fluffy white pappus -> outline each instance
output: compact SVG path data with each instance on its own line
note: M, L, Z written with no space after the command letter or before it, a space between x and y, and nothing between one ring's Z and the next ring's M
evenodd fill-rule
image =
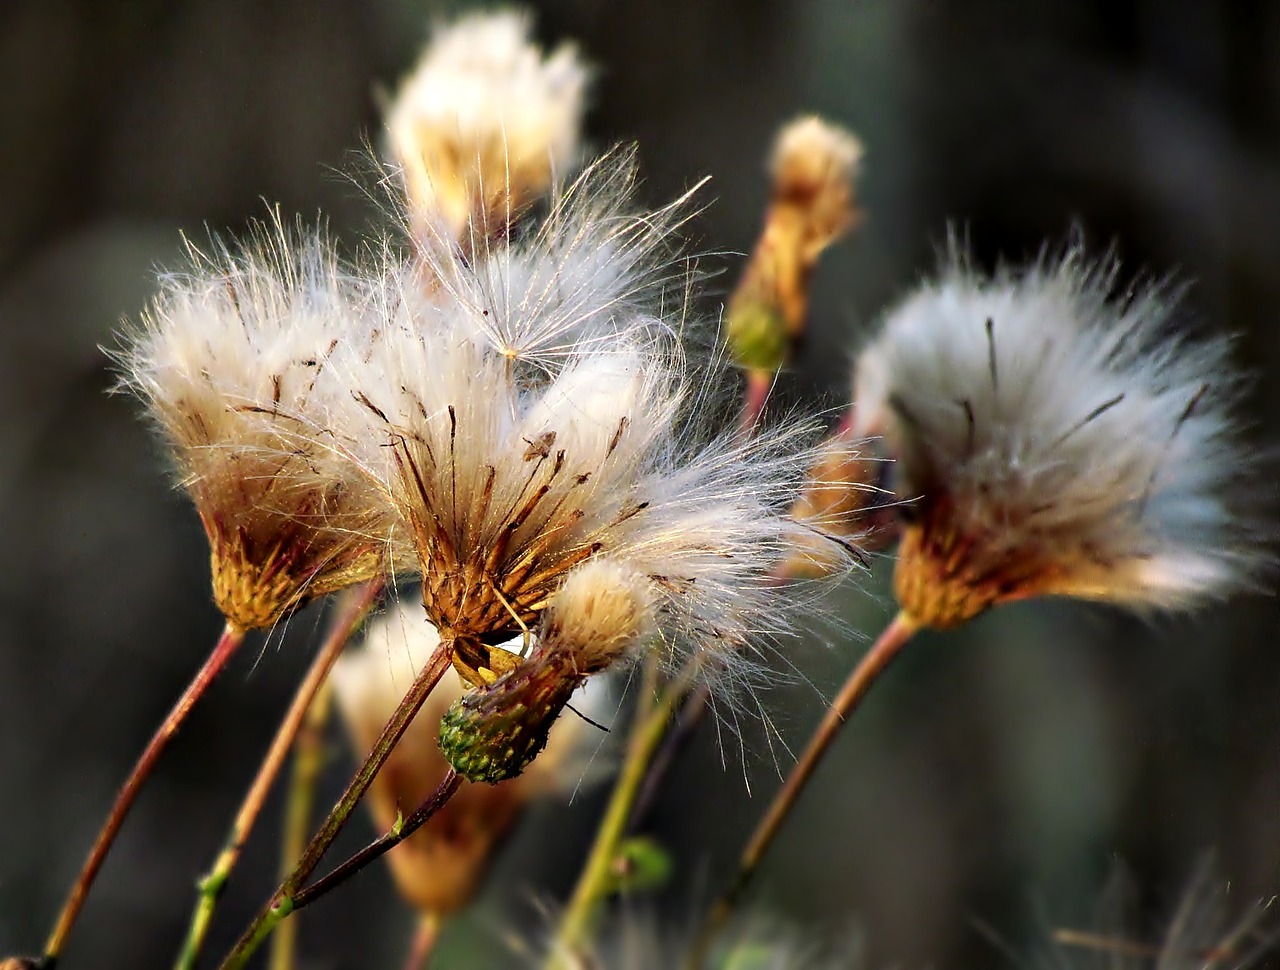
M469 902L483 878L492 852L528 803L538 797L569 793L581 780L587 759L597 743L597 734L584 717L610 718L614 712L607 687L594 685L575 696L575 709L584 711L582 718L568 712L551 725L546 746L523 774L495 785L465 782L446 806L387 858L401 893L412 905L426 912L449 914ZM441 639L418 603L400 601L371 624L362 646L345 652L334 666L332 679L339 708L359 755L367 753L422 668L428 664ZM391 827L400 813L408 814L435 791L449 767L437 743L442 715L465 691L457 673L447 670L375 779L367 802L381 831Z
M699 186L657 211L638 211L631 206L637 174L635 148L618 148L592 162L569 186L553 193L546 217L531 231L467 255L454 246L426 246L418 253L423 265L415 272L446 295L500 354L535 373L551 374L566 356L583 353L591 345L607 347L624 334L634 341L640 328L666 331L664 320L683 310L693 275L679 252L678 237L681 226L696 211L687 203Z
M950 584L965 588L972 608L1027 595L1057 594L1109 600L1139 606L1184 607L1247 585L1264 559L1245 491L1253 463L1240 438L1234 413L1242 388L1225 339L1192 341L1172 327L1174 301L1166 286L1138 285L1117 293L1115 261L1091 263L1073 249L1064 256L986 279L955 259L939 281L926 284L887 315L881 332L860 356L855 375L854 434L884 434L888 451L897 461L897 495L912 502L899 567L899 594Z
M563 44L547 55L530 39L530 19L518 11L468 15L437 29L419 64L403 82L386 115L389 150L403 171L411 208L426 225L442 226L458 241L485 238L506 227L520 210L547 190L557 176L569 173L578 161L581 120L590 73L571 44Z
M419 556L426 610L444 636L486 644L531 629L571 570L597 556L608 556L652 582L658 630L675 660L708 649L731 670L741 671L758 645L786 630L794 598L778 596L769 576L805 528L786 514L813 455L804 445L811 430L791 422L745 443L728 435L699 445L688 431L705 399L692 393L678 346L644 316L623 320L612 344L591 340L562 358L550 376L531 383L491 341L475 338L469 308L405 287L382 301L375 336L335 352L335 366L353 390L341 425L348 451L389 495Z
M322 432L335 396L344 397L330 366L331 354L362 313L352 282L343 274L323 233L287 232L277 219L243 247L233 250L216 243L212 255L188 245L190 264L185 271L162 276L159 292L137 326L125 333L117 357L123 368L122 386L141 398L171 447L181 483L196 505L211 544L215 600L229 620L244 628L266 627L310 599L376 575L385 569L386 531L394 523L378 490L346 462L338 460Z
M652 606L654 595L650 578L631 567L605 557L595 557L572 570L551 598L545 611L540 634L571 655L576 669L583 674L598 673L617 663L652 636L655 628Z

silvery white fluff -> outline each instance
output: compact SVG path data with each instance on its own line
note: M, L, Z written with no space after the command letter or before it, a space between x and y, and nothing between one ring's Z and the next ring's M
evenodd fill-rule
M855 371L854 435L885 435L888 451L898 459L898 497L914 501L920 542L970 583L992 585L993 599L1044 592L1164 607L1185 607L1204 597L1224 594L1249 580L1262 558L1252 521L1234 505L1252 468L1232 412L1242 389L1223 338L1194 342L1171 328L1173 302L1167 288L1145 284L1117 293L1115 261L1091 263L1075 248L1063 256L984 278L955 254L939 280L925 284L887 315L880 333L862 353Z
M653 290L645 274L671 272L646 251L617 247L626 260L599 266L599 288L579 247L596 243L598 225L620 240L651 240L648 215L622 216L625 200L614 199L607 210L560 208L565 218L584 211L586 222L536 236L518 256L532 269L517 276L506 258L475 261L436 253L432 270L391 256L378 281L368 333L335 351L335 363L352 389L346 410L332 419L347 438L343 447L384 490L420 560L426 611L443 636L459 643L485 642L529 630L570 571L598 555L610 557L649 578L659 632L668 649L682 656L704 649L723 661L731 676L751 665L752 649L786 629L789 604L769 587L769 573L804 528L785 515L811 456L799 444L807 429L791 423L744 443L728 433L699 444L692 432L706 404L702 390L688 377L673 326L657 316L658 302L618 297ZM514 331L526 347L557 350L538 354L531 369L508 344Z
M446 248L429 248L420 254L427 272L454 301L470 305L477 325L499 353L549 374L567 357L593 345L608 346L624 330L635 336L637 323L666 330L665 308L680 309L691 277L672 242L691 211L687 201L699 186L669 204L640 218L621 203L633 194L637 178L636 154L633 148L617 148L592 162L564 191L553 194L547 215L533 231L485 249L478 266L462 260Z
M360 314L350 285L321 233L291 233L277 218L237 251L216 243L210 255L188 244L189 267L160 279L160 290L138 325L123 335L123 386L140 397L172 448L180 482L195 503L211 544L215 600L229 620L243 628L266 627L310 599L383 572L386 536L372 531L386 520L378 512L379 494L369 481L309 432L331 412L333 396L346 393L334 384L328 358Z
M549 188L556 176L570 172L578 161L580 128L589 73L572 44L562 44L547 57L530 38L530 18L516 11L469 15L437 30L418 65L403 82L387 112L386 124L390 152L403 171L411 206L429 224L443 224L455 238L483 237L506 224L512 215Z

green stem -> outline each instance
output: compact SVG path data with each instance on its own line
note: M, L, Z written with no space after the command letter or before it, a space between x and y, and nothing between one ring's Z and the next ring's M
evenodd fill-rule
M88 893L136 798L170 740L176 733L193 707L243 641L246 632L228 622L213 650L150 740L126 781L119 790L109 814L65 902L56 924L46 944L41 967L52 970L83 906Z
M284 762L307 712L345 644L358 629L381 594L383 582L376 580L363 585L344 601L327 637L308 670L237 813L228 839L210 872L199 884L199 895L186 940L175 964L175 970L193 970L209 928L217 903Z
M574 965L573 957L582 950L592 928L598 904L614 882L613 870L621 843L627 832L631 811L646 776L649 765L665 734L673 712L682 699L700 664L695 658L674 681L659 690L656 658L651 657L646 666L642 697L657 697L650 709L637 712L622 769L580 877L562 918L547 960L548 970L565 970Z
M279 879L286 879L304 852L311 829L317 783L325 762L325 730L332 707L332 682L327 680L311 706L295 741L293 768L288 790L280 860ZM286 920L273 935L269 964L270 970L293 970L296 958L299 922Z
M272 899L256 918L221 965L223 970L234 970L244 966L262 942L294 909L294 898L317 867L331 844L348 822L356 806L438 681L450 664L454 646L453 640L442 640L434 653L394 712L365 760L318 832L312 839L291 873L282 883Z
M691 950L688 965L696 970L704 965L712 942L728 921L766 853L831 744L872 686L918 629L916 622L904 612L899 612L851 672L784 784L774 798L743 852L736 875L729 889L715 904Z

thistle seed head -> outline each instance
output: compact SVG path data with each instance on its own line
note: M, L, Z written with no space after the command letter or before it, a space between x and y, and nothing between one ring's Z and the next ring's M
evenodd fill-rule
M414 222L474 250L479 242L504 233L515 215L550 188L555 177L570 172L577 162L584 101L590 75L573 45L563 44L547 55L530 39L530 19L519 12L468 15L437 30L417 67L402 83L388 111L386 123L390 153L402 170Z
M791 508L791 515L797 521L810 525L813 531L803 536L801 546L786 560L785 573L791 576L818 576L841 564L838 557L833 558L831 536L855 544L865 552L886 548L896 536L897 525L892 491L887 487L892 464L876 454L873 443L855 440L846 430L838 430L821 445L807 474L801 493Z
M655 633L653 611L654 591L649 577L624 564L604 558L594 558L572 571L551 599L544 614L540 637L571 656L575 668L584 675L600 672L622 660Z
M744 443L727 434L707 440L695 437L710 392L690 384L674 325L651 314L653 308L610 295L647 286L626 246L612 250L621 264L581 276L580 261L553 247L528 250L538 269L523 276L549 288L560 276L583 289L578 306L598 307L597 322L582 328L565 327L564 300L517 302L512 290L504 307L524 306L517 325L527 347L561 346L533 362L513 356L490 322L495 308L484 297L502 292L493 277L510 263L454 258L438 276L448 284L424 291L415 261L391 257L378 282L365 337L337 350L335 366L351 390L341 420L343 448L385 492L419 561L427 614L445 637L456 642L455 665L471 685L488 685L504 673L511 661L492 645L538 627L541 615L572 570L603 555L648 578L657 630L674 659L707 649L740 672L752 649L787 629L789 611L770 588L769 575L798 533L810 531L785 515L811 456L801 445L809 430L792 422ZM609 285L598 295L589 289L597 277Z
M903 608L921 623L949 627L996 603L1039 595L1087 597L1138 606L1181 608L1238 589L1253 577L1265 558L1240 486L1251 464L1232 412L1242 390L1223 339L1193 342L1171 330L1172 303L1165 288L1142 285L1117 295L1115 263L1090 264L1074 249L1063 257L985 279L955 259L939 282L925 285L893 311L856 366L854 434L880 434L896 464L896 492L907 504L895 586Z
M774 204L794 209L798 247L803 259L812 262L828 246L850 229L856 220L855 187L863 154L863 145L852 133L817 116L808 116L792 122L782 129L776 141L771 162Z
M213 596L228 620L242 629L268 627L312 598L370 578L386 569L386 529L393 527L377 489L348 462L338 460L324 431L334 397L343 394L331 371L331 356L360 313L323 235L286 232L278 222L240 250L217 246L210 256L189 245L189 268L161 278L161 289L137 327L124 336L122 385L142 400L170 446L180 483L194 502L210 542Z

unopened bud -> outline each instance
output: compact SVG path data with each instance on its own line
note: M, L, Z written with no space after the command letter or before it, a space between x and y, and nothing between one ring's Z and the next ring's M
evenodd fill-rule
M861 143L847 131L812 116L791 123L780 132L771 161L772 197L759 241L730 300L727 317L727 336L734 358L744 369L771 374L783 366L791 346L802 337L807 319L811 274L821 252L844 234L857 221L854 205L855 183L862 152Z

